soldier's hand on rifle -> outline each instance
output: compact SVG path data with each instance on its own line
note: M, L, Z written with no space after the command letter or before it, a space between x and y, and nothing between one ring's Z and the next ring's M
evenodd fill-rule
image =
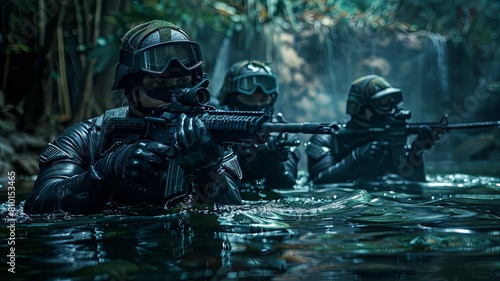
M387 153L387 149L389 148L389 143L384 141L371 141L371 142L355 149L353 154L356 160L363 161L369 161L373 160L382 161Z
M107 166L108 166L108 170L111 170L116 179L122 178L129 182L140 184L146 187L155 187L160 186L161 182L165 177L165 173L168 162L167 154L168 152L168 146L161 143L148 140L140 140L132 144L119 147L110 155Z
M440 137L438 133L434 130L428 126L422 126L419 130L419 132L412 144L412 147L416 148L420 150L429 149L434 145L436 141L438 141Z
M214 139L202 121L198 118L188 118L185 114L181 114L177 128L175 147L175 155L177 163L188 173L201 173L204 177L208 173L217 171L221 166L224 154L224 150Z
M288 155L288 152L285 145L282 144L287 140L287 135L282 133L278 134L280 135L274 136L270 136L269 140L264 144L262 149L263 153L269 157L271 159L276 159L280 161L285 161Z
M287 146L297 145L294 139L289 141L286 133L281 133L277 135L270 136L266 143L264 144L246 143L238 144L237 149L238 154L240 158L248 162L252 162L256 159L258 154L267 159L271 161L275 160L279 161L283 161L287 159L288 153Z
M254 143L241 143L236 146L236 152L238 153L238 157L242 160L249 162L253 162L256 158L257 152L257 145Z

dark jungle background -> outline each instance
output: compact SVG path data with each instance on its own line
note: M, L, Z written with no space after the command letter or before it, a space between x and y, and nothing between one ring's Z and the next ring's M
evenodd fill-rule
M385 76L394 86L402 89L406 107L411 110L413 120L436 121L444 114L448 114L451 122L500 120L500 1L380 0L230 0L226 1L204 0L146 0L142 1L64 0L5 0L0 2L0 158L0 178L5 177L7 171L15 170L18 175L31 176L39 172L36 159L45 146L67 126L123 104L123 95L110 90L118 57L119 40L128 29L142 22L157 19L168 20L186 29L201 45L205 60L204 69L211 81L210 89L215 104L221 81L228 66L238 60L250 58L270 61L279 78L281 89L277 107L292 122L315 121L342 121L344 117L345 98L350 82L357 77L372 73ZM471 134L450 134L441 140L442 144L427 156L430 161L460 160L468 163L477 160L499 160L500 139L496 131ZM300 136L304 144L310 136Z

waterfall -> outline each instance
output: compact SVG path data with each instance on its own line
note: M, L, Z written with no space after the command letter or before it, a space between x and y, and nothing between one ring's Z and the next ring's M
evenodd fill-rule
M225 73L229 65L230 51L229 47L230 43L230 37L225 37L219 50L216 58L214 67L210 76L210 82L209 89L212 97L211 104L218 105L218 101L215 99L218 97L219 91L222 85Z
M438 76L440 90L439 92L442 102L450 102L449 84L448 65L447 59L447 55L446 38L440 34L434 33L430 33L429 37L433 44L434 50L436 54L437 65L438 69L439 77Z

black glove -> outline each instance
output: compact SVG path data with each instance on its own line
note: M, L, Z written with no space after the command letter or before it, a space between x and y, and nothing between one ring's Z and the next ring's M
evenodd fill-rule
M281 133L276 136L270 136L267 142L263 144L245 143L237 145L237 150L239 157L247 162L252 162L258 159L265 159L265 161L276 162L281 162L287 160L290 150L282 143L288 143L286 134ZM294 141L289 142L293 143Z
M412 143L412 147L420 150L429 149L434 145L436 141L438 141L440 137L438 133L434 130L428 126L422 126L419 130L418 134L416 138Z
M168 146L162 143L146 140L140 140L135 143L117 148L110 156L108 162L113 176L117 179L121 178L126 180L126 181L142 185L146 187L156 187L160 185L165 176L166 170L168 163L167 152L168 154Z
M283 161L287 159L288 153L285 146L279 144L284 139L281 133L280 135L276 136L270 136L269 140L263 145L258 148L260 154L261 152L264 157L265 157L270 160L272 160Z
M177 130L175 144L175 155L177 163L189 174L198 173L202 175L212 172L216 172L221 166L224 154L224 150L214 139L206 127L199 118L188 118L185 114L181 114L177 127Z
M245 160L247 162L251 162L255 160L257 156L257 150L258 146L254 143L241 143L236 146L236 151L238 155L239 159Z
M382 161L387 153L387 150L389 146L389 142L379 141L371 141L369 143L355 149L353 155L355 160L362 161L367 161L376 160L380 162Z

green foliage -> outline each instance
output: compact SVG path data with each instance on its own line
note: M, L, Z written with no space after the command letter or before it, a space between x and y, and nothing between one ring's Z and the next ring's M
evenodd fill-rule
M279 28L300 32L304 26L310 25L316 28L350 24L360 28L367 26L374 28L396 28L410 32L421 30L439 33L459 42L467 41L477 45L483 52L494 52L499 45L500 21L500 2L491 0L466 1L462 0L447 1L435 0L269 0L227 0L223 1L211 0L129 0L127 9L116 14L103 16L104 20L114 23L119 28L115 36L119 38L133 25L154 19L164 19L175 23L188 29L193 36L207 24L217 31L230 35L249 25L257 31L261 30L263 25L272 24ZM7 2L13 7L12 13L19 15L36 13L38 8L37 2L29 0L13 0ZM27 46L17 46L16 49L28 50ZM16 28L16 21L12 22L12 28Z
M216 30L229 34L240 29L242 25L253 24L257 30L264 24L274 24L279 28L301 31L301 25L307 24L317 26L334 26L338 24L353 24L361 27L368 25L373 28L396 27L410 31L424 30L434 32L453 37L465 36L467 40L480 44L498 39L500 3L492 0L468 1L415 0L411 1L393 0L275 0L229 0L225 1L203 0L152 0L143 2L132 1L130 5L130 11L115 15L115 23L139 23L155 18L165 19L187 27L200 27L206 24L211 26Z
M36 12L38 8L38 4L36 1L28 0L13 0L9 2L11 3L14 8L26 13L32 13Z

